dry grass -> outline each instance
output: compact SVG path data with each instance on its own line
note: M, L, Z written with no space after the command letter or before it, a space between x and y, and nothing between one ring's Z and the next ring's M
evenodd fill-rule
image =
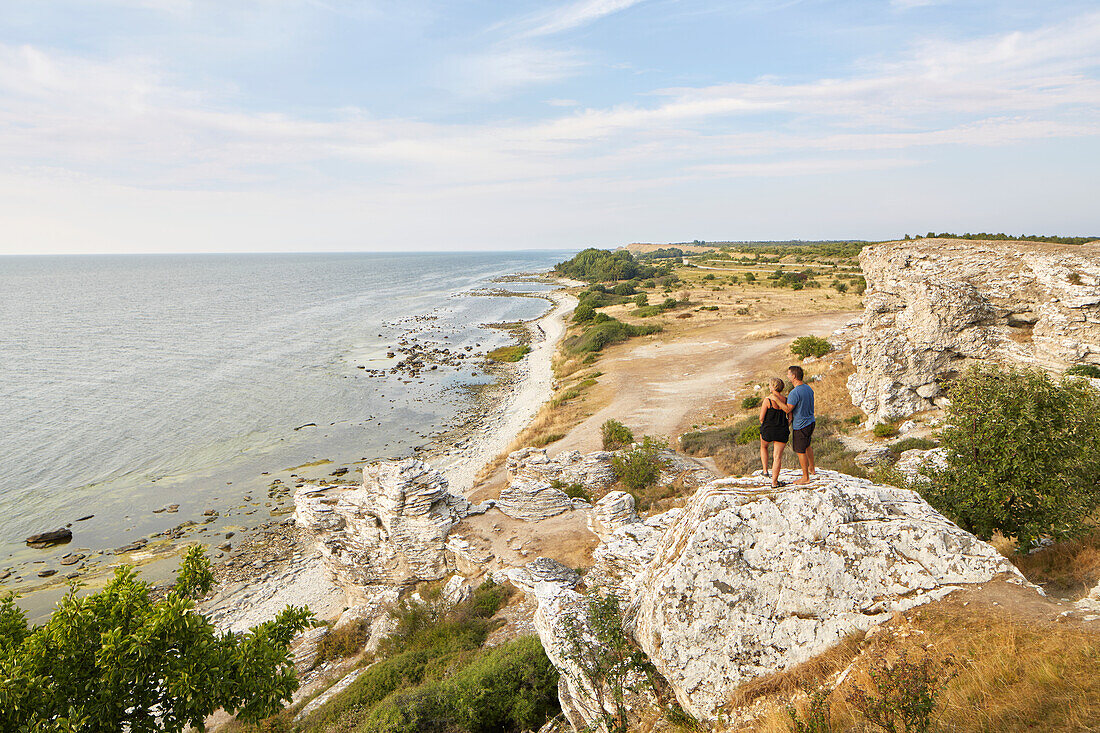
M950 655L956 660L956 675L940 695L940 711L937 730L946 733L1009 733L1031 731L1050 733L1100 730L1100 634L1069 624L1009 613L994 607L968 607L948 601L896 618L864 644L851 672L830 698L835 731L872 731L845 699L857 683L866 686L865 668L873 658L890 658L904 650L915 660L927 655L938 660ZM821 661L819 671L809 668L817 659L791 671L791 679L754 683L772 697L770 709L751 730L761 733L787 733L790 724L784 709L797 689L815 685L832 675L849 650L827 653L838 658Z
M782 333L776 329L763 329L751 331L744 336L748 340L765 340L779 336Z
M1057 592L1072 596L1082 596L1100 581L1100 527L1076 539L1058 543L1026 555L1009 555L1011 560L1029 580Z

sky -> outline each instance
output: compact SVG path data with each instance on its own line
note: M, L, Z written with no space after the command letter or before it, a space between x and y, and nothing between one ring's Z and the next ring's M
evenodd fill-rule
M0 0L0 254L253 251L382 251L610 247L632 242L767 239L886 239L933 231L1100 235L1100 3L1095 0L724 0L510 0Z

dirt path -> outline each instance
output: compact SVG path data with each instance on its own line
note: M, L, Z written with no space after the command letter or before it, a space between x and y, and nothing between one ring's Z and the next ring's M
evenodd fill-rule
M639 434L676 437L720 410L729 410L735 396L749 378L766 363L769 354L798 336L810 334L826 336L855 317L857 313L844 312L790 317L762 323L716 324L665 342L658 336L654 339L636 339L608 350L596 366L603 373L592 397L604 406L568 432L566 437L552 444L549 452L553 455L565 450L591 451L600 449L600 427L606 419L617 418ZM762 331L778 331L777 335L762 339L749 336Z

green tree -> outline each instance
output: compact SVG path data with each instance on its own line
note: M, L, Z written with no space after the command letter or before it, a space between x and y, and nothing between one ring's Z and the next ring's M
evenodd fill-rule
M209 560L200 548L192 547L186 554L174 586L162 601L151 600L148 587L130 567L120 568L104 590L78 598L75 583L46 624L31 628L10 595L0 601L0 731L65 731L74 733L180 731L189 726L201 729L204 719L220 707L246 721L257 721L278 711L298 686L288 647L293 636L311 624L314 616L305 608L288 607L275 618L242 634L218 634L209 620L194 610L195 599L207 593L214 583Z
M1029 551L1044 534L1060 539L1081 531L1083 520L1100 505L1100 395L1083 380L1065 379L1058 383L1042 372L989 366L970 368L950 389L951 404L940 444L946 449L946 468L928 473L933 480L923 493L930 503L965 529L986 540L996 531L1017 539L1019 552Z
M644 436L641 443L626 451L615 456L612 461L612 469L618 479L628 488L637 491L655 485L660 477L661 470L665 467L666 461L660 455L660 451L667 447L665 442L649 436Z

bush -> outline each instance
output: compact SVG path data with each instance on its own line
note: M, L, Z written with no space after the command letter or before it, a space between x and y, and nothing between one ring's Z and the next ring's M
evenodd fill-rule
M616 450L634 443L634 437L632 431L622 423L613 419L608 419L601 427L602 445L604 450Z
M579 336L572 338L566 345L568 350L574 353L581 353L598 352L608 345L621 342L635 336L647 335L661 331L661 325L634 326L624 323L602 313L597 313L590 326Z
M442 685L440 691L454 722L460 730L478 733L537 730L558 709L557 692L558 673L547 657L537 636L525 636L492 649L455 673Z
M756 394L745 397L741 402L742 409L751 410L760 407L763 398Z
M641 285L643 288L652 289L656 287L655 281L652 279L648 279L643 281Z
M873 434L879 438L888 438L898 435L898 430L895 424L889 423L878 423L873 428Z
M646 435L641 443L627 451L616 456L612 462L612 469L618 479L623 485L632 490L638 491L655 485L659 479L661 470L665 464L664 460L660 457L660 451L666 447L665 443Z
M559 489L569 497L582 499L586 501L591 501L590 494L582 483L575 483L567 484L559 479L555 479L549 483L554 488Z
M648 297L646 293L642 293L637 295L634 299L634 304L639 307L643 307L648 305Z
M740 445L745 445L754 443L760 440L760 432L758 424L750 424L741 429L737 437L737 443Z
M870 722L888 733L926 733L931 730L939 694L953 676L951 658L939 663L927 656L918 662L910 661L904 650L892 664L880 658L868 672L873 688L865 691L861 686L849 695L848 702Z
M617 295L622 296L627 296L634 295L636 291L634 284L631 282L625 282L617 285L613 288L612 292Z
M1086 383L1070 378L1057 383L1044 373L991 366L971 368L949 390L951 403L940 441L946 452L946 468L928 473L933 480L922 490L927 501L962 527L988 541L996 531L1018 540L1018 550L1023 554L1035 546L1044 534L1060 540L1082 531L1084 521L1100 504L1100 395Z
M822 338L814 336L802 336L794 340L791 344L790 349L792 353L803 359L810 356L819 358L830 352L832 348L828 341Z
M274 618L243 633L219 633L209 619L195 610L195 600L210 592L214 580L209 560L197 545L187 550L174 584L160 601L150 598L150 587L128 566L121 567L103 589L78 596L75 584L58 603L50 619L42 626L30 626L10 594L0 597L0 731L97 731L150 730L177 731L199 726L219 707L249 723L277 713L298 687L289 647L292 637L313 624L309 610L288 606Z
M831 717L831 711L828 699L832 691L829 687L822 686L808 694L807 707L804 718L794 706L788 705L787 712L791 725L790 729L791 733L832 733L833 729Z
M1065 375L1070 376L1076 376L1100 379L1100 366L1085 364L1079 364L1071 367L1065 371Z
M571 320L576 323L582 323L592 320L596 313L593 306L586 304L580 304L575 309Z

